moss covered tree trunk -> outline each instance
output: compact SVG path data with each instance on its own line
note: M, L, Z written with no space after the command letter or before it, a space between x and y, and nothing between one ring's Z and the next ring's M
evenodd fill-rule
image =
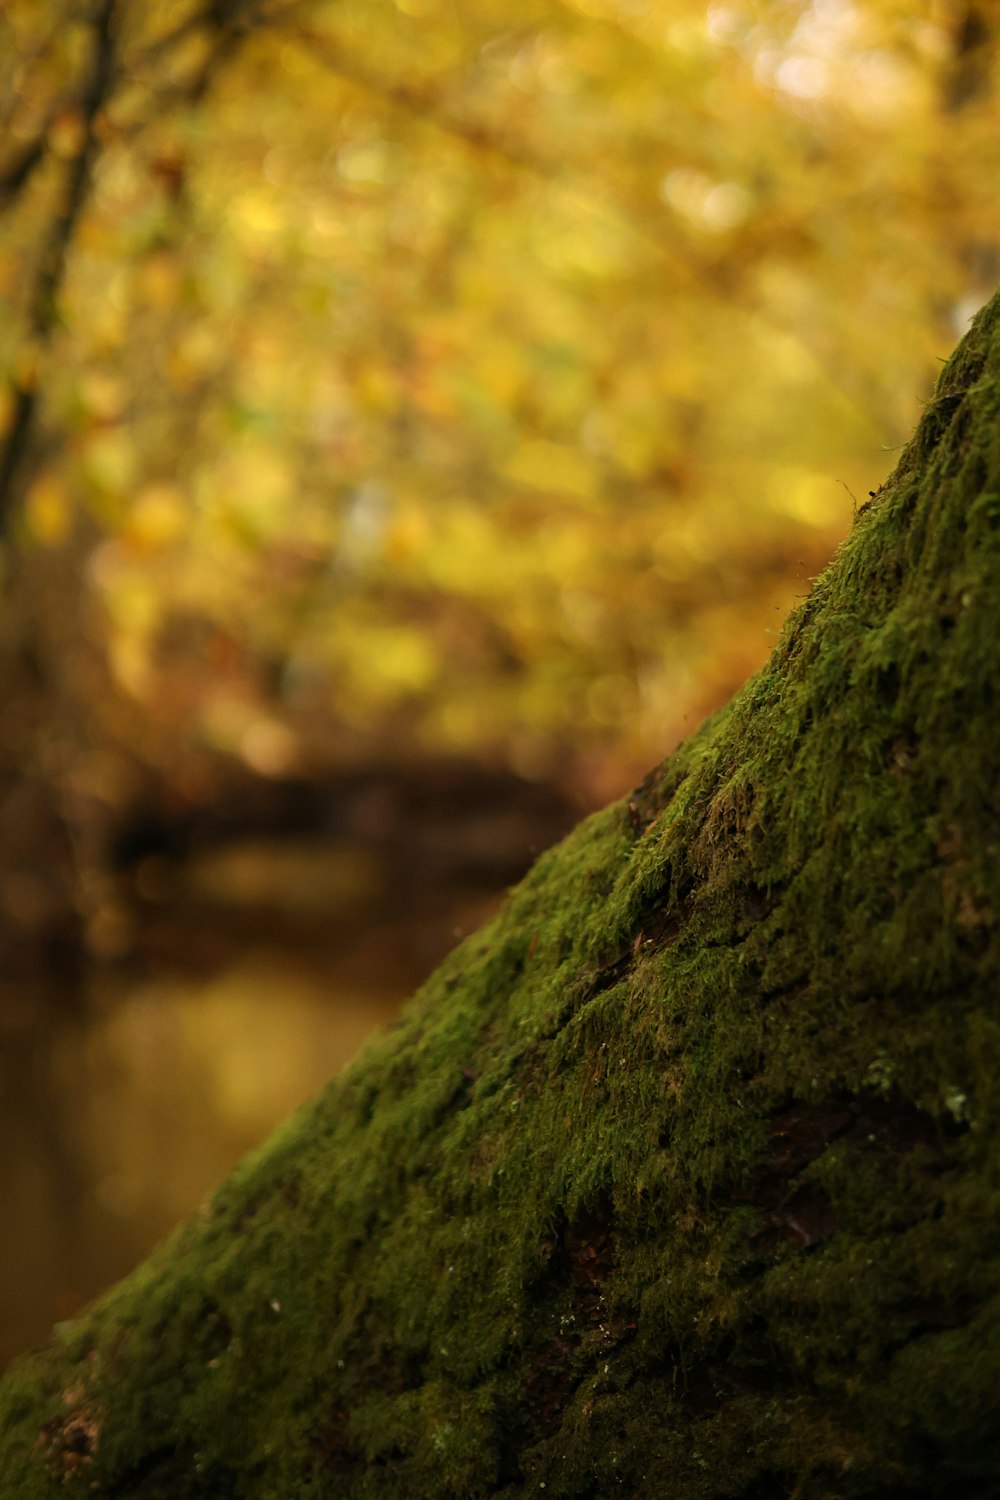
M411 1004L403 1020L227 1180L199 1215L96 1307L9 1374L2 1387L2 1496L288 1500L298 1497L745 1497L995 1496L1000 1493L1000 1223L997 1086L1000 1033L1000 301L993 301L954 356L894 477L859 514L851 539L790 622L768 668L626 800L592 819L541 860L494 923L455 952Z

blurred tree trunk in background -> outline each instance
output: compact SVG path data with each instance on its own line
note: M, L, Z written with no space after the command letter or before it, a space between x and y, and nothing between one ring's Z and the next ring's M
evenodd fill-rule
M1000 758L995 717L1000 694L1000 297L983 312L949 363L893 477L860 511L851 538L792 619L768 667L624 801L587 822L537 864L494 923L454 952L413 1002L402 1022L244 1164L145 1266L4 1380L1 1471L7 1492L25 1496L172 1497L485 1496L830 1497L993 1495L1000 1483L1000 1357L997 1068L1000 1064Z
M152 885L176 890L185 880L186 862L212 848L257 839L319 841L345 835L386 865L381 880L386 903L405 919L444 914L462 886L489 899L522 874L533 852L569 827L580 803L469 756L430 753L384 732L355 736L346 755L328 751L297 775L257 775L174 720L168 742L159 742L146 705L125 694L109 660L108 622L94 594L92 564L105 530L75 495L72 519L56 547L34 545L24 508L47 504L51 457L73 447L65 405L47 388L63 357L65 288L98 172L113 155L186 111L196 119L248 38L294 22L302 5L251 0L198 3L182 14L148 18L126 0L101 0L88 11L54 12L12 74L6 117L22 115L0 168L0 207L15 245L25 234L16 226L19 211L33 229L20 266L24 286L13 300L21 341L9 362L0 436L0 532L3 542L0 684L7 709L0 737L0 981L11 993L56 992L67 1006L79 998L77 981L89 964L133 955L167 964L201 955L206 965L240 938L212 906L195 925L214 930L203 945L177 944L168 901L144 899ZM190 218L184 152L153 149L149 169L168 209L153 246L182 235ZM157 416L159 440L174 456L195 446L200 396L175 392ZM215 685L226 677L212 658L215 638L198 619L180 623L181 652ZM60 27L77 33L63 73L32 75L59 47ZM267 661L250 666L260 697L274 696L283 663ZM442 864L430 823L434 816L453 848ZM397 870L393 846L405 826L411 858ZM128 109L138 79L148 92L140 111ZM511 814L498 841L495 811L502 804ZM173 326L163 340L170 351L181 333ZM190 932L190 908L174 916ZM150 310L140 305L133 320L139 326ZM256 916L275 929L274 911ZM372 903L367 921L386 915Z
M98 0L88 11L55 5L38 26L33 48L21 58L11 57L12 81L3 108L7 123L15 122L0 169L0 212L10 224L42 180L43 195L14 301L21 343L7 363L0 441L0 538L6 543L0 575L0 686L6 706L0 752L0 984L58 984L69 1004L77 996L74 982L89 953L101 957L121 951L122 896L111 857L117 822L141 817L150 779L135 751L108 736L102 720L116 689L109 674L86 574L87 552L97 541L93 522L81 514L67 546L54 552L9 543L11 534L24 544L24 501L61 439L44 404L62 327L65 283L103 148L121 131L108 113L117 96L144 74L149 93L140 131L183 105L199 105L240 42L261 19L257 0L197 4L159 35L155 45L124 59L132 15L123 0ZM36 101L27 85L63 43L63 65ZM171 58L197 37L203 45L170 73ZM95 781L92 764L103 759L114 771ZM109 784L118 786L117 808L101 793ZM167 70L159 79L148 71L156 64Z

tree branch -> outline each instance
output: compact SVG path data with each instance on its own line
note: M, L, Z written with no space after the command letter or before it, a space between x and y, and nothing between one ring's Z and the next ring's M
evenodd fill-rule
M115 71L114 28L117 0L102 0L94 22L94 52L90 76L81 101L82 131L79 149L69 165L61 203L42 248L28 305L27 321L29 338L43 348L49 341L56 319L56 301L64 276L67 253L88 192L94 155L98 146L97 117L111 90ZM37 381L34 373L13 380L13 417L0 454L0 531L5 530L17 477L32 428L37 402Z

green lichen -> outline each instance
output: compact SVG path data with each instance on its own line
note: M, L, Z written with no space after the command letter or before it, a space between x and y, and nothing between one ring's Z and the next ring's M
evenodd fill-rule
M895 475L858 517L852 536L791 621L768 667L627 800L602 812L542 858L495 921L448 958L393 1028L237 1170L193 1221L50 1346L19 1364L0 1386L0 1492L34 1500L77 1493L117 1500L293 1500L297 1497L582 1497L984 1496L1000 1493L1000 1161L995 1083L1000 1065L1000 735L1000 301L993 301L955 354Z

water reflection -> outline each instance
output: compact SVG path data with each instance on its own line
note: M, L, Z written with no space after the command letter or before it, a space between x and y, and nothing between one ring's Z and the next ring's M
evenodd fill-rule
M316 968L297 963L286 953L261 948L210 978L161 976L127 987L120 976L95 974L83 1005L68 1010L56 997L35 994L5 1006L0 1099L0 1126L7 1149L0 1160L0 1193L7 1210L0 1246L0 1361L45 1337L53 1321L70 1316L102 1288L124 1273L228 1171L239 1157L350 1059L373 1028L393 1018L403 997L398 991L336 987Z
M0 985L0 1193L6 1211L0 1245L0 1363L30 1345L129 1269L282 1119L349 1061L372 1029L388 1020L461 934L479 927L538 851L576 821L574 809L549 788L468 766L421 764L419 772L370 768L327 784L248 784L219 797L185 825L145 817L117 850L117 884L109 884L109 921L117 942L91 950L84 979L29 979L53 968L30 962Z

